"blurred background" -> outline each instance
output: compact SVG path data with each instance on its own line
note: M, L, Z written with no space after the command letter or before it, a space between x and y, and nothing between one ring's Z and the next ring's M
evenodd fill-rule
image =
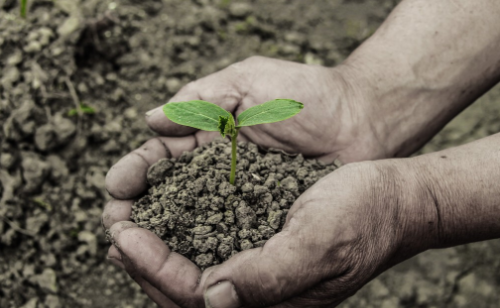
M19 0L0 0L0 307L44 308L73 307L155 307L128 276L105 261L108 246L99 222L102 209L108 198L104 185L105 173L119 158L153 136L143 121L143 112L166 102L182 85L253 55L259 55L318 65L335 66L376 30L398 1L394 0L332 0L302 1L298 0L248 1L222 0L28 0L27 18L20 18ZM500 276L500 241L490 241L443 250L426 252L391 269L366 286L340 307L498 307ZM420 152L430 152L462 144L500 131L500 87L497 86L453 121Z

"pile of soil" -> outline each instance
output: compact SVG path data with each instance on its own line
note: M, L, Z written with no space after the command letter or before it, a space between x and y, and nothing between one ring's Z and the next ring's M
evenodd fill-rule
M336 169L336 165L326 165L316 160L304 159L303 155L290 155L279 151L259 149L254 143L239 143L237 150L238 160L235 185L229 183L231 159L231 143L218 139L191 152L185 152L177 159L163 159L150 167L147 178L152 186L146 195L134 204L131 217L139 226L149 229L162 238L171 249L191 259L202 269L221 263L240 251L263 246L266 241L282 229L289 209L300 195L322 177Z

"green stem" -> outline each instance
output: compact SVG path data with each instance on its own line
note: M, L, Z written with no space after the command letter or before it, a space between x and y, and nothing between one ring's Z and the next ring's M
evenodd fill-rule
M20 7L20 14L22 18L26 18L27 4L27 0L21 0Z
M232 144L232 156L231 167L230 180L230 184L235 185L236 166L237 160L237 137L239 132L239 128L236 128L235 132L232 136L231 138Z

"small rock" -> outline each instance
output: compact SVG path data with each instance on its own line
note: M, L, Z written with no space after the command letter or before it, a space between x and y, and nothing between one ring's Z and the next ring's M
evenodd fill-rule
M204 235L210 233L213 229L213 227L209 226L198 226L192 229L192 233L196 235Z
M5 88L7 89L11 89L14 83L18 81L20 77L20 73L17 67L13 66L7 68L3 70L2 77L0 81L1 85Z
M10 169L13 165L15 162L15 158L12 154L8 153L1 153L0 160L0 166L5 169Z
M282 216L283 216L283 211L281 210L277 210L279 211L273 211L269 212L268 220L267 221L272 228L276 230L277 229L279 228Z
M7 66L14 66L22 62L23 57L22 56L22 51L18 49L16 49L7 59Z
M269 189L267 187L260 185L255 185L254 188L254 194L258 196L263 194L269 192Z
M238 225L242 227L242 228L249 229L255 224L256 220L256 214L254 210L250 207L246 205L245 201L241 201L239 206L236 208L235 213Z
M236 186L232 185L228 182L224 181L219 186L219 193L222 197L226 197L235 192L236 190Z
M208 218L207 217L206 223L209 224L217 224L221 222L223 218L223 214L222 213L218 213L218 214L213 215Z
M246 239L245 239L240 242L240 246L242 251L245 250L252 249L254 247L252 242L250 240Z
M30 231L35 234L39 232L41 228L45 225L49 219L47 214L45 213L41 213L35 216L31 216L26 219L26 229Z
M253 9L251 5L247 3L243 3L237 2L239 3L232 3L229 8L229 11L232 16L242 18L240 17L245 17L252 13Z
M212 265L213 259L213 255L210 253L202 253L204 254L199 254L195 259L195 263L199 266L203 268L207 267L211 265Z
M243 185L241 188L242 192L245 193L249 193L253 191L254 189L254 187L252 183L248 182L244 184Z
M97 252L97 238L95 234L91 232L87 231L82 231L78 233L78 240L82 242L85 242L88 246L88 250L91 256L96 256Z
M281 186L285 189L292 192L297 191L298 191L299 188L297 180L294 178L289 176L281 181Z
M50 268L47 268L43 270L43 272L39 275L35 276L35 280L38 285L44 290L48 291L52 293L57 293L58 291L57 276L54 270Z
M35 192L43 182L48 174L49 170L49 164L44 161L40 160L36 154L28 153L30 154L26 154L22 161L21 165L23 172L22 174L24 179L27 182L23 189L27 192Z
M177 78L169 78L165 81L165 85L170 93L175 93L180 89L182 85L181 81Z
M23 49L25 52L30 53L36 53L41 51L42 47L40 43L38 41L34 40L32 41L30 41Z
M59 297L55 295L49 294L46 298L44 304L49 308L60 308L62 307Z
M70 16L61 24L57 30L57 32L61 37L65 37L68 36L77 30L80 26L80 22L79 18L74 16Z

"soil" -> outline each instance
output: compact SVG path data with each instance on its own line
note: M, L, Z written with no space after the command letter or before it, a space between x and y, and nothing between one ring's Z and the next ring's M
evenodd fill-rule
M322 1L278 0L233 1L229 0L31 0L27 20L20 19L17 0L0 0L0 307L46 308L71 307L155 307L132 280L105 260L108 245L100 224L101 210L109 198L104 189L104 174L120 157L153 136L143 121L144 112L165 102L183 85L253 55L260 55L307 63L332 66L339 63L377 28L397 2L390 0ZM448 249L423 253L380 275L340 307L497 307L500 297L497 291L500 281L500 242L488 241ZM451 123L424 148L423 152L434 151L465 143L500 131L500 90L497 86ZM80 102L92 108L79 110Z
M267 240L282 229L289 209L298 197L318 180L336 169L335 165L325 165L316 160L306 159L301 155L291 155L275 150L264 150L251 143L239 143L237 150L238 160L235 185L230 184L229 180L231 161L231 144L225 140L216 140L193 151L184 153L177 159L163 159L151 166L148 172L148 182L152 185L147 194L133 205L131 219L140 226L149 229L162 238L171 249L191 259L202 269L221 263L242 250L263 246Z

